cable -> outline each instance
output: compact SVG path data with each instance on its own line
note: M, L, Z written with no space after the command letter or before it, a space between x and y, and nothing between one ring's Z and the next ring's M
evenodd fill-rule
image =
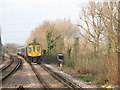
M2 32L2 34L11 33L16 33L23 32L21 33L28 32L32 32L30 31L13 31L9 32Z
M3 25L21 25L32 24L41 24L39 23L10 23L12 24L8 23L9 24L5 23L7 24L0 24Z

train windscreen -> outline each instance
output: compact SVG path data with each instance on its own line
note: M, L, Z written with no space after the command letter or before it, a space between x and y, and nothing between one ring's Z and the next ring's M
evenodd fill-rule
M33 50L35 53L35 46L33 46Z
M37 49L38 52L40 52L40 46L38 46Z
M33 51L32 50L31 46L30 48L29 46L29 52Z

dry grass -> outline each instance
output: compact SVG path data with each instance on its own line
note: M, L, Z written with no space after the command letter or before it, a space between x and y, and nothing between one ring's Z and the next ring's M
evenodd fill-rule
M107 77L108 79L111 83L116 85L117 83L118 85L118 60L117 62L118 59L117 54L114 52L113 52L110 57L107 61L108 61L106 65L108 73L107 72Z
M118 81L118 73L117 69L118 70L117 55L114 53L112 53L110 58L109 58L104 54L100 53L97 59L95 59L93 54L92 52L88 52L88 50L83 52L81 51L80 50L78 57L79 55L78 59L79 58L74 64L74 70L77 72L83 73L83 71L85 75L87 73L91 74L96 77L103 80L101 81L103 82L108 81L112 84L115 84L116 85Z

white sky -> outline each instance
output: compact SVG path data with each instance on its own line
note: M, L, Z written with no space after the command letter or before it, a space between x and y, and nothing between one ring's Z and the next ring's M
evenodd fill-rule
M52 21L58 19L71 18L71 22L76 24L79 19L78 15L80 14L81 5L83 5L87 4L89 0L54 0L0 0L0 21L2 32L2 42L3 44L8 43L13 43L24 44L25 42L28 38L31 32L34 28L40 24L45 20L50 20Z

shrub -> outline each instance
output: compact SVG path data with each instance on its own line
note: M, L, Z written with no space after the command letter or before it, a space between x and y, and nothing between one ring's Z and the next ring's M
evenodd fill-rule
M73 60L69 59L64 61L64 65L68 67L72 67L73 69Z

